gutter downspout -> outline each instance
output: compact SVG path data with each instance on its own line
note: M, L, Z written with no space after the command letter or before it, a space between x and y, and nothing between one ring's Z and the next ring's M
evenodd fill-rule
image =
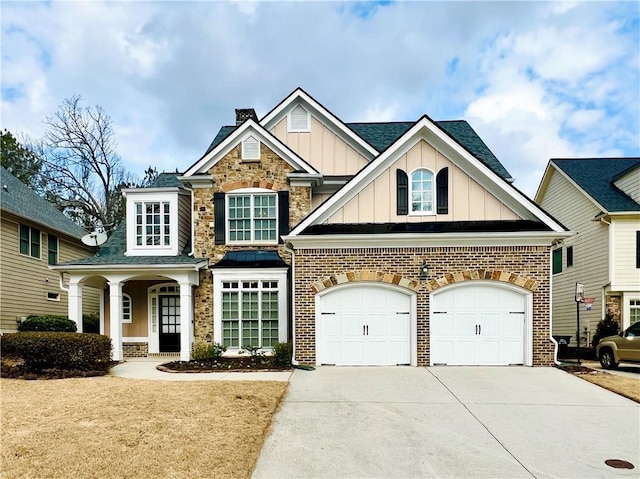
M69 288L64 286L63 282L63 278L64 272L60 271L59 274L59 286L62 291L69 293Z
M292 364L295 366L299 365L298 360L294 358L296 358L296 346L295 335L296 329L295 324L295 250L291 247L291 243L284 242L284 249L291 254L292 259L291 264L291 303L290 307L291 315L292 337Z
M554 346L554 352L553 357L554 365L557 366L561 365L561 363L558 359L558 351L559 347L558 343L553 336L553 293L552 295L553 287L553 268L552 251L550 248L549 255L549 260L548 271L550 280L549 295L549 329L550 339ZM553 243L551 246L553 247Z

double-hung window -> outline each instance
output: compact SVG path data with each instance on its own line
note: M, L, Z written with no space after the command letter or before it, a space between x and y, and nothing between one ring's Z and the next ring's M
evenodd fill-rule
M248 346L255 347L272 347L278 342L279 320L279 290L278 281L272 280L235 280L222 282L221 304L222 322L222 342L224 346L241 349Z
M411 214L434 214L435 195L434 192L434 175L430 170L424 169L418 169L411 174L410 188L411 210Z
M136 216L136 245L141 246L164 247L170 246L170 202L155 201L155 202L135 202Z
M254 194L231 194L227 196L227 223L229 243L277 243L277 195L269 193Z
M52 234L48 234L48 264L53 265L57 263L58 259L58 238Z
M35 258L40 259L41 237L40 230L38 229L21 224L19 233L20 237L19 242L20 254L26 255Z

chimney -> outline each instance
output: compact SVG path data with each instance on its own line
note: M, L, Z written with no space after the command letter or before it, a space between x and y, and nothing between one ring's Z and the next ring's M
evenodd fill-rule
M247 109L235 109L236 115L236 126L241 124L249 118L257 122L259 122L255 111L252 107Z

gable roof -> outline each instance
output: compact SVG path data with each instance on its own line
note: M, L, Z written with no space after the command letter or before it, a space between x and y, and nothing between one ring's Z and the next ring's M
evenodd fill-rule
M17 216L34 222L51 230L62 233L80 240L88 232L76 224L50 203L36 194L33 190L20 181L3 167L0 167L0 180L2 187L0 194L0 208Z
M608 212L640 211L640 205L626 194L614 185L614 181L622 174L640 166L640 158L590 158L588 159L551 159L549 163L563 172L581 189L597 203Z
M319 176L317 171L296 153L283 143L260 124L249 118L223 138L211 149L206 152L199 160L187 169L181 178L184 179L200 173L208 171L212 166L224 157L231 149L236 147L243 137L251 134L256 136L273 151L293 167L295 171L306 173Z
M517 214L524 219L542 222L554 232L565 233L566 228L484 163L456 141L425 115L382 153L358 172L350 181L299 223L291 230L289 237L300 235L309 227L324 222L388 168L417 141L424 140L433 145L472 178L489 190L498 200L508 205Z

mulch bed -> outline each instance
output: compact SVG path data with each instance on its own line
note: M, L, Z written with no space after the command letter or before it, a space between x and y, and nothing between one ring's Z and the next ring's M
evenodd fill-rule
M569 373L574 374L607 374L606 372L593 369L584 366L578 365L563 364L556 367Z
M157 369L165 372L186 373L227 372L275 371L287 371L291 369L291 366L279 367L275 365L270 357L265 357L261 356L255 357L250 356L226 357L215 359L209 359L185 361L174 361L157 366Z
M94 377L107 375L110 368L118 363L113 361L105 370L99 370L57 369L59 368L44 369L40 371L34 371L25 367L21 360L17 360L9 358L3 358L0 362L0 377L4 378L30 380L45 379L59 379L85 377Z

